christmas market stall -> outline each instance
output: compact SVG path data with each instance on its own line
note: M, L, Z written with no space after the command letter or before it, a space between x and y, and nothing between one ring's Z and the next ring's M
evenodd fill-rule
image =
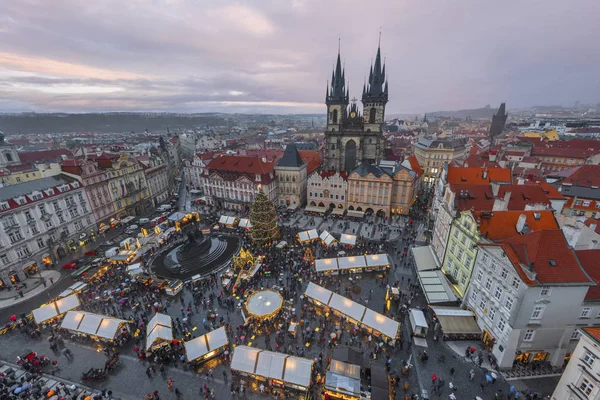
M131 277L134 277L143 273L144 271L142 268L142 267L141 263L137 263L127 266L126 271Z
M108 316L100 315L82 311L69 311L65 316L60 327L77 335L86 336L98 341L113 341L122 333L126 333L122 330L128 321Z
M310 230L299 232L297 236L300 243L306 243L314 241L319 239L319 235L316 229L311 229L313 230Z
M237 222L238 221L236 217L232 216L230 216L222 215L219 220L219 224L221 224L227 227L234 227Z
M238 226L244 228L244 229L248 229L252 228L252 225L249 219L245 218L241 218L243 219L240 219Z
M356 245L357 237L354 235L346 234L342 234L340 237L340 244L348 246L354 246Z
M282 308L283 304L283 298L279 292L271 290L263 290L252 293L246 301L246 309L249 316L254 317L261 320L270 318L276 316Z
M287 241L280 241L276 246L277 249L280 249L284 247L288 244Z
M72 294L68 296L46 304L32 311L34 321L39 325L61 316L67 312L80 306L80 301L76 294Z
M317 273L326 275L331 274L336 274L340 273L344 274L351 273L357 273L386 270L390 268L392 262L386 253L361 256L356 256L335 258L321 259L315 260L315 269Z
M147 325L146 346L146 350L152 351L162 347L172 342L173 341L172 318L168 315L157 312Z
M326 246L330 246L336 243L338 241L326 230L321 233L320 238L322 241Z
M246 346L237 346L233 352L231 367L232 372L242 377L242 382L248 384L256 391L261 384L270 388L270 392L274 395L278 394L283 396L284 389L293 389L302 392L307 392L311 386L314 361L307 359L250 347ZM244 378L248 378L247 382Z
M186 355L186 358L190 363L195 362L204 362L220 354L229 348L229 341L224 327L219 328L201 336L184 343Z
M79 294L86 290L88 286L89 285L83 282L76 282L70 286L58 295L58 298L63 298L68 296L72 294Z

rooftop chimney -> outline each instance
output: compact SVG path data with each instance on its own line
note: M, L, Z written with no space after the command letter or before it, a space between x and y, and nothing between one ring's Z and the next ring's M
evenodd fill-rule
M533 215L534 215L534 219L536 220L540 220L541 216L541 213L539 212L534 212Z
M491 183L491 186L493 197L497 197L499 192L499 185L496 183Z
M527 217L525 214L521 214L518 219L516 225L516 231L520 234L522 233L525 226Z
M482 174L482 178L485 180L487 177L487 170L483 170Z
M506 191L504 196L504 200L506 204L507 208L511 197L511 193L510 191Z

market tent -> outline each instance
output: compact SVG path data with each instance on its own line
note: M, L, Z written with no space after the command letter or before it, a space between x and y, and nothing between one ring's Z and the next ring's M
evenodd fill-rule
M368 327L390 338L394 339L397 337L400 327L399 323L386 316L369 309L366 309L362 323Z
M65 316L61 324L61 328L69 330L76 331L78 328L85 314L84 312L73 311L69 311Z
M470 311L455 307L445 307L435 306L437 307L431 307L441 326L444 335L449 336L481 336L481 330L478 325L472 312Z
M146 349L150 349L156 342L163 341L167 341L169 342L173 340L172 324L172 320L170 316L165 314L160 313L156 313L150 321L147 326Z
M342 234L340 238L340 243L344 245L354 246L356 245L357 237L354 235L346 234Z
M327 208L325 207L311 206L307 206L305 209L306 212L323 213L327 212Z
M360 398L361 393L360 386L360 379L355 378L338 374L327 370L325 378L325 390L345 394L349 394L356 398Z
M314 361L308 359L297 357L287 356L283 376L283 380L290 383L304 387L309 387L311 378L312 369Z
M392 263L388 255L388 254L383 253L385 254L377 254L369 255L365 256L366 263L367 267L375 267L390 266Z
M82 333L92 335L104 339L113 340L117 334L121 326L128 322L125 320L119 319L107 316L100 315L82 311L69 311L65 316L61 324L61 328L69 330L78 333Z
M329 258L325 259L319 259L315 260L315 268L316 272L335 271L339 270L338 269L338 262L336 258Z
M102 317L97 315L85 313L83 318L80 323L77 330L82 333L93 335L96 333L98 327L102 321Z
M277 249L281 249L282 248L288 244L287 241L280 241L276 246Z
M203 357L209 353L229 344L228 339L224 326L185 343L184 343L187 360L191 362L199 358Z
M237 218L232 216L230 216L222 215L219 220L219 223L228 226L232 226L236 224Z
M412 247L411 250L413 258L417 271L426 271L430 270L439 269L440 267L439 263L436 258L432 248L429 244L428 246Z
M246 229L252 228L252 225L249 219L245 218L241 218L238 225L239 226L243 228L248 228Z
M62 314L66 312L76 308L80 306L80 302L78 297L76 297L78 296L74 294L61 299L60 299L55 302L59 314Z
M264 350L241 345L236 347L233 352L231 364L231 369L251 374L255 373L256 366L258 359L258 354Z
M280 293L273 290L263 290L255 292L249 296L246 302L246 308L249 314L260 317L267 317L271 316L280 310L283 304L283 298Z
M80 306L80 302L76 294L71 294L70 296L64 297L40 307L32 311L33 317L36 323L40 324L51 319L56 317Z
M320 238L324 243L328 246L332 245L336 240L329 232L325 230L321 233Z
M182 212L175 212L168 217L168 221L175 222L181 221L181 220L185 218L185 214Z
M303 231L298 233L298 238L300 242L304 242L314 240L319 238L318 232L314 229L313 230Z
M366 308L363 306L351 300L336 293L333 293L331 299L328 306L358 322L362 321Z
M361 218L364 216L364 212L363 211L349 210L348 210L346 215L349 217L360 218Z
M86 283L82 282L76 282L70 286L65 290L58 295L59 299L60 298L66 297L72 294L82 292L88 286Z
M338 258L338 267L340 270L344 269L365 268L366 264L365 257L363 256L353 256L349 257L344 257Z
M269 352L262 352L258 354L258 361L256 367L255 374L266 377L271 377L279 380L283 380L283 372L285 363L287 355L283 353Z
M360 379L360 371L361 369L360 365L357 365L344 362L338 360L332 359L331 361L329 370L334 373L340 375Z
M126 271L128 272L133 270L140 269L141 267L141 263L135 263L127 266Z
M428 304L452 303L456 303L457 299L452 290L446 278L441 270L432 270L428 271L418 271L417 276L422 289L425 295Z
M309 297L325 305L328 305L330 300L333 293L329 290L313 283L314 282L309 282L309 283L305 292L305 296Z

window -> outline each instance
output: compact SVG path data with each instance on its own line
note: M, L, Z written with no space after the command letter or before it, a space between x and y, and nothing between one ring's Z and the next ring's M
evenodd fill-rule
M551 291L551 288L547 287L543 287L541 290L541 291L540 295L543 296L549 296Z
M498 300L500 300L503 292L503 289L498 285L495 290L494 297Z
M1 254L0 257L0 261L2 264L3 265L8 265L10 262L8 256L5 254Z
M518 289L519 287L519 279L516 277L514 277L512 281L512 286L513 288Z
M459 233L457 229L454 229L453 234L456 238L459 238Z
M31 225L30 229L31 229L32 234L35 234L33 235L39 234L39 230L37 226L34 224L35 225Z
M588 398L594 389L594 385L586 378L582 378L579 388L583 393Z
M467 256L465 258L465 263L464 265L468 267L471 266L472 261L471 257Z
M483 254L482 258L482 262L483 264L487 264L489 256L488 258L487 254Z
M509 297L507 297L505 302L505 306L509 312L512 308L513 304L513 299Z
M479 308L482 312L485 308L486 304L486 302L484 298L482 298L479 304Z
M506 322L505 322L504 318L500 317L497 326L500 333L503 333L504 331Z
M501 274L501 278L504 279L506 279L508 274L508 271L504 268L502 268Z
M582 201L580 200L576 200L574 204L577 206L580 206L582 203Z
M589 207L590 206L590 202L591 201L587 200L583 202L583 206L585 207Z
M461 279L461 285L466 285L467 281L467 277L466 274L462 274Z
M45 247L45 244L43 238L38 238L36 242L37 242L38 247L41 249Z
M452 243L450 247L450 252L453 253L455 252L456 247L455 243Z
M474 291L471 294L471 299L474 303L476 301L477 297L477 293L478 292Z
M535 335L535 330L533 329L527 329L523 338L523 341L529 342L534 340Z
M530 319L534 319L537 320L541 319L543 314L544 308L543 306L535 306Z
M480 269L477 274L477 278L476 276L477 281L481 282L483 277L483 273Z
M584 307L582 310L580 317L581 318L589 318L591 312L591 308L589 307Z
M570 340L579 340L579 339L581 335L580 331L576 330L572 333L572 334L570 338Z
M14 232L10 232L8 235L11 243L13 244L21 240L23 240L23 236L21 235L20 231L16 231Z
M26 218L27 221L32 221L33 219L33 218L30 211L28 210L24 212L24 214Z
M591 367L595 361L595 360L597 357L592 353L588 351L586 351L582 361L587 365ZM577 332L579 332L578 330Z
M496 310L495 308L491 306L489 309L488 314L488 318L493 322L495 316Z
M459 260L462 260L463 254L463 249L459 248L458 250L457 257Z
M28 247L26 246L19 248L16 251L18 257L21 258L27 257L31 254Z
M47 212L44 206L45 205L40 205L39 208L42 215L48 214L47 213Z
M486 281L485 286L486 290L490 290L492 286L492 282L491 278L488 278Z

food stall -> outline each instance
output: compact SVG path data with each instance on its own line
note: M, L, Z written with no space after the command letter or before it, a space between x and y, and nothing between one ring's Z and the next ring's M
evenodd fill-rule
M185 342L184 343L187 362L204 362L220 354L224 351L229 348L229 341L224 327L219 328L192 340Z
M316 229L312 229L312 230L303 231L298 233L297 237L300 243L307 243L312 241L317 240L320 238L318 233Z
M337 241L328 231L324 230L321 234L320 237L321 241L328 247L335 244Z
M244 229L248 229L252 228L252 225L249 219L245 218L243 218L239 220L238 226L244 228Z
M176 279L171 281L170 281L168 285L164 289L166 294L170 296L174 296L178 294L183 288L183 283L180 279Z
M173 341L172 318L168 315L157 312L147 325L146 334L146 351L152 351L167 345Z
M307 392L310 388L311 384L312 370L314 364L313 360L288 355L250 347L241 345L234 348L231 364L231 371L250 380L246 381L242 377L242 381L249 384L255 391L261 383L266 386L270 386L273 393L278 392L282 395L284 388L297 390L303 392Z
M338 263L337 258L327 258L325 259L319 259L315 260L315 270L318 274L331 275L338 275Z
M80 311L68 311L61 324L61 328L65 329L75 334L88 336L95 340L102 341L107 340L111 341L116 339L123 326L127 324L128 321L108 316L100 315L88 312Z
M333 359L332 359L328 370L325 377L324 395L327 394L330 399L343 400L361 400L361 369L360 365L352 364Z
M76 294L72 294L68 296L46 304L32 311L34 321L39 325L61 316L67 312L80 306L80 301Z
M315 260L315 269L317 273L325 275L336 274L341 273L345 274L350 273L359 273L385 270L390 268L392 263L388 255L388 254L383 253L381 254L374 254L363 256L358 256L331 258Z
M227 227L234 227L237 222L238 221L236 217L232 216L230 216L222 215L219 220L219 224L221 224Z
M284 247L288 244L287 241L280 241L276 246L277 249L282 249Z
M356 245L357 237L354 235L346 234L342 234L340 238L340 244L348 246L354 246Z
M58 295L58 298L63 298L68 296L72 294L79 294L86 290L88 286L89 285L83 282L76 282L70 286Z
M273 317L279 313L283 305L283 298L279 292L272 290L262 290L253 293L249 296L245 304L248 315L260 319L265 319Z

